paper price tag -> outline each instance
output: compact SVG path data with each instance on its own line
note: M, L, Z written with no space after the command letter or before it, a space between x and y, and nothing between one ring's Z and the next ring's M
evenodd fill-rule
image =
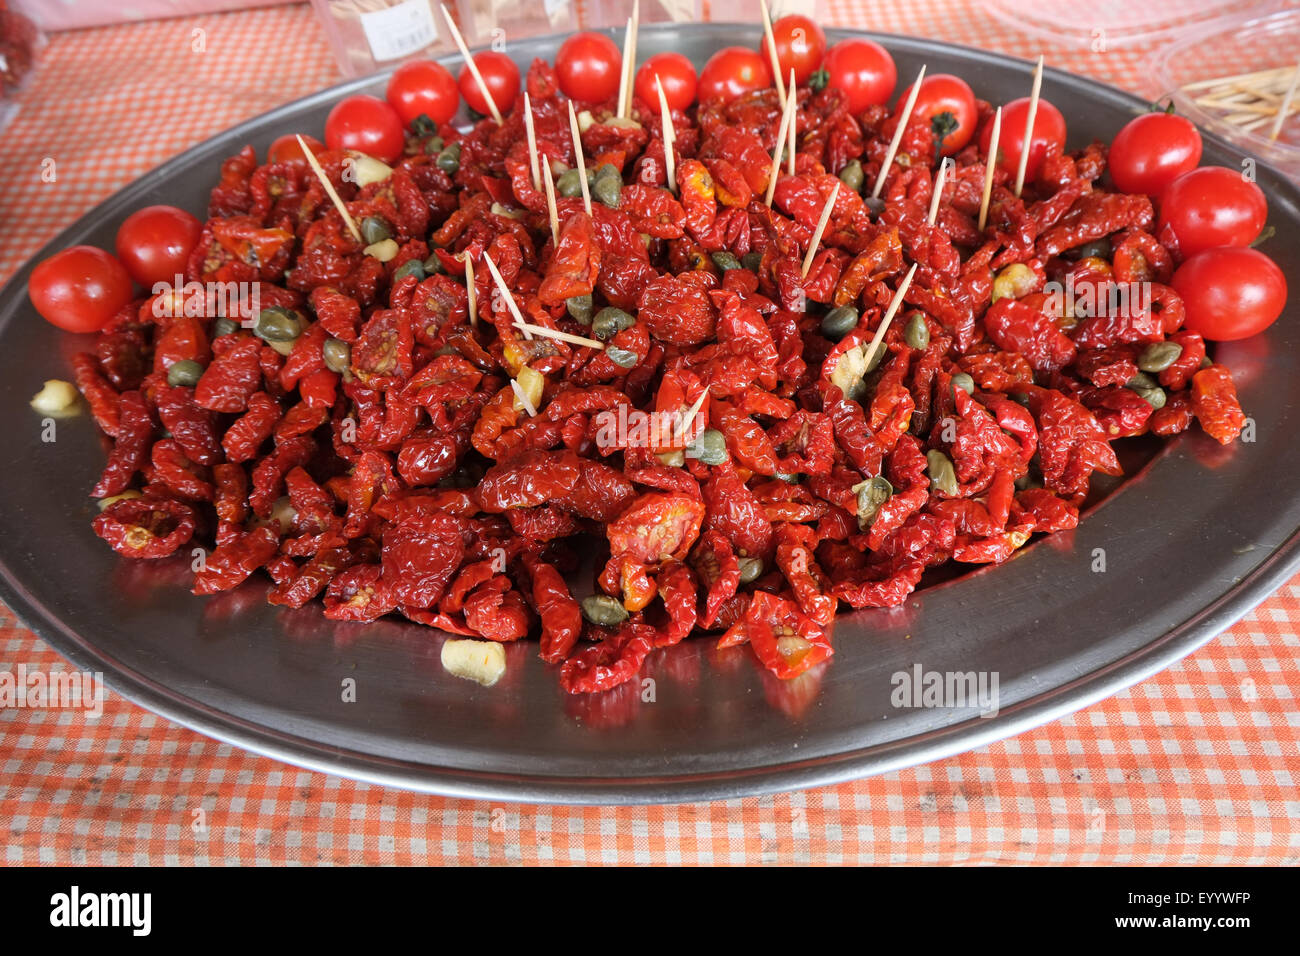
M374 58L378 63L401 58L422 49L438 39L438 32L427 0L406 0L386 9L360 13L361 24Z

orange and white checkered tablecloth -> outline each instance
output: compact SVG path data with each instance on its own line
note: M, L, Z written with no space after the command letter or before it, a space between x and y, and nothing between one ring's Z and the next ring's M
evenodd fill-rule
M291 767L205 738L109 694L102 717L91 721L70 710L0 709L0 860L12 864L515 863L1070 863L1201 864L1294 863L1300 859L1299 708L1299 576L1214 642L1151 680L1048 726L951 759L836 787L710 804L624 808L586 808L497 804L399 792ZM308 5L297 5L53 35L32 85L21 95L21 114L0 140L0 281L56 232L114 190L173 155L232 124L337 81L335 64ZM1010 30L975 5L947 0L830 0L827 22L934 37L1030 58L1042 42ZM1049 52L1054 65L1141 91L1144 48ZM0 670L58 669L62 660L0 606ZM41 183L42 159L58 161L58 184ZM196 27L206 31L206 52L191 50Z

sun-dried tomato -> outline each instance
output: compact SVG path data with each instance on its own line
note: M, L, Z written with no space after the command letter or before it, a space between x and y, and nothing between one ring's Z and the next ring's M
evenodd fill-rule
M218 546L206 559L202 567L196 573L192 592L199 595L210 594L231 589L241 583L256 570L272 559L278 549L278 535L271 527L263 526L250 532L239 535L228 542Z
M386 582L381 578L382 570L378 564L367 563L355 565L340 572L329 582L324 599L325 617L335 620L363 622L373 621L396 609L397 603L393 597Z
M661 276L648 284L641 293L638 305L638 320L646 323L652 335L664 342L680 346L696 346L713 338L717 319L717 312L709 298L708 292L717 287L717 278L710 272L695 271L676 275Z
M94 532L124 557L149 559L165 557L172 554L191 539L195 531L196 521L193 509L187 505L172 499L145 496L117 500L97 516L92 524Z
M570 694L584 694L608 690L636 677L646 657L653 648L654 632L650 629L625 623L619 630L608 634L599 642L573 655L564 662L560 675L561 686Z
M1001 349L1022 354L1032 367L1040 373L1056 371L1074 361L1076 350L1075 343L1060 331L1049 317L1022 300L1003 298L991 305L984 318L985 328L991 340Z
M1225 367L1216 364L1198 371L1192 379L1191 394L1192 409L1203 430L1222 445L1231 444L1241 433L1245 420L1230 374Z
M218 412L239 412L245 410L249 398L259 390L262 380L262 371L260 363L261 341L250 336L242 336L215 357L200 378L195 388L195 402L202 407Z
M154 427L153 418L142 394L138 391L131 390L120 395L117 435L107 463L102 475L92 491L92 497L103 498L120 493L127 488L137 472L144 468L148 460Z

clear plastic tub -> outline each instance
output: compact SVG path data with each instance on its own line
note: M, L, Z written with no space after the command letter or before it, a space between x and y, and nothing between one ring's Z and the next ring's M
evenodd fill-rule
M367 75L416 57L446 54L455 50L454 42L439 9L438 0L311 0L314 9L333 50L341 72L347 77ZM448 1L448 10L464 25L466 12L460 8L469 4Z
M0 0L0 133L4 130L18 113L18 106L15 99L19 91L29 80L35 68L38 54L45 44L44 36L26 10L19 4Z
M1072 47L1092 49L1099 52L1107 48L1133 45L1168 38L1174 31L1257 6L1260 0L1162 0L1144 3L1139 0L1089 0L1085 4L1075 0L984 0L982 7L995 18L1012 27L1045 39Z
M1177 110L1204 128L1263 158L1295 180L1300 181L1300 90L1292 98L1288 114L1275 141L1270 136L1274 118L1300 60L1300 8L1292 8L1222 19L1187 32L1156 50L1149 59L1151 82L1150 93L1153 99L1170 98ZM1217 79L1229 80L1270 70L1274 72L1268 97L1254 100L1249 92L1261 86L1248 78L1242 87L1237 81L1206 85ZM1234 106L1211 106L1227 100ZM1239 117L1236 123L1226 121L1231 114Z

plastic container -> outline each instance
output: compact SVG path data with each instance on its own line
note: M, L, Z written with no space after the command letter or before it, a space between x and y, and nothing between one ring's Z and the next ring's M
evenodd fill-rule
M1152 99L1170 98L1177 110L1204 128L1257 155L1300 182L1300 89L1292 98L1289 113L1276 140L1269 138L1276 110L1300 62L1300 8L1292 8L1222 19L1193 30L1159 47L1149 58ZM1251 100L1248 94L1226 84L1187 89L1188 85L1275 69L1273 100ZM1226 108L1209 107L1206 101L1222 102L1235 96L1244 97L1250 108L1234 106ZM1243 119L1239 124L1225 121L1232 111ZM1258 115L1258 120L1243 115L1252 111ZM1244 124L1258 124L1247 129Z
M0 0L0 131L4 130L17 114L18 108L15 98L18 93L28 82L35 68L38 54L45 44L44 35L22 7L17 4Z
M982 6L990 15L1011 27L1066 46L1097 51L1169 38L1175 30L1185 29L1210 20L1258 6L1259 0L1162 0L1144 3L1139 0L1089 0L1085 4L1075 0L984 0Z
M511 39L550 33L566 33L580 29L579 9L573 0L460 0L460 27L469 46L490 45L501 50Z
M371 74L412 58L453 52L456 48L436 0L312 0L313 7L335 54L341 72L348 77ZM447 2L448 9L463 27L467 2Z

